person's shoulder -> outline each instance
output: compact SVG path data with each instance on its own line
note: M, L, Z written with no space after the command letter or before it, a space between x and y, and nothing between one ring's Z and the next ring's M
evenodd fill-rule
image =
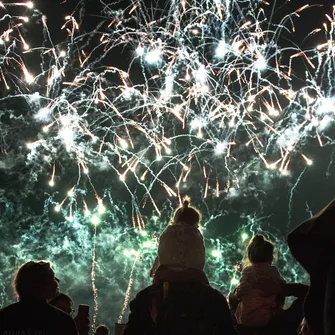
M226 297L218 290L209 285L204 285L203 297L203 301L208 307L210 309L214 312L212 313L216 313L219 311L226 310L228 307L228 303Z
M68 323L73 321L72 317L70 316L66 313L58 308L47 303L44 308L44 310L43 315L45 312L45 316L48 317L52 318L53 320Z
M1 309L0 310L0 316L3 317L6 315L8 315L12 313L15 313L19 308L20 304L17 302L18 303L14 303L7 306Z
M138 294L143 295L141 296L156 294L156 293L161 291L162 289L162 285L157 284L153 284L141 290Z
M178 226L180 225L169 224L164 230L161 235L162 236L163 236L178 229Z
M136 309L141 306L147 306L147 305L152 298L160 294L162 289L162 287L158 285L154 284L143 289L137 293L135 297L130 303L130 308L132 309Z
M272 273L279 274L279 270L276 266L272 265L270 265L269 268Z
M226 301L226 299L224 295L218 290L214 288L210 285L202 285L203 292L208 296L208 298L216 300L222 300Z
M243 267L242 271L242 275L245 274L256 272L258 269L258 267L254 265L248 265L244 267Z
M175 239L176 234L181 234L179 233L185 232L185 225L183 224L171 224L167 226L160 236L160 241L164 240L168 240L171 238Z
M45 309L48 309L50 315L53 314L54 323L55 322L57 322L58 326L59 326L65 331L69 334L75 334L76 332L76 328L75 323L72 317L63 311L49 304L47 304L47 308Z
M75 325L75 323L72 317L66 313L60 310L59 311L59 319L62 320L60 321L65 323L63 324L70 325Z
M272 265L270 267L270 273L272 276L273 277L278 278L276 277L281 278L281 275L279 270L276 266Z
M155 284L153 284L143 289L137 293L135 299L137 300L145 298L150 296L155 295L160 292L161 292L162 288L161 285Z
M198 226L191 224L182 224L180 229L183 229L187 236L190 236L193 240L194 238L198 240L200 239L203 240L203 236L201 232L198 227Z
M12 304L7 306L1 309L0 310L0 333L2 334L5 328L7 327L11 327L17 324L20 320L21 316L25 314L19 307L19 303L14 303Z

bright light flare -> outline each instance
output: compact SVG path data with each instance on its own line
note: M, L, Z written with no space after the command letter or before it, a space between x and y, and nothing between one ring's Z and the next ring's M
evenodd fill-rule
M211 253L212 256L216 258L220 258L222 256L222 252L219 250L212 250Z
M231 285L233 286L235 286L239 285L239 279L235 278L234 276L231 280Z
M136 54L139 56L143 56L145 52L145 50L142 46L138 46L136 50Z
M227 151L228 147L228 144L225 142L218 142L216 146L214 151L215 155L219 156L223 154Z
M257 70L262 71L266 69L267 67L267 63L264 57L260 55L256 61L254 65Z
M222 40L223 41L220 41L216 49L216 57L219 58L223 58L227 53L228 52L228 48L226 42Z
M100 218L97 216L93 216L91 219L92 224L96 225L95 226L99 224L100 222Z
M150 65L155 65L159 64L162 60L162 53L160 49L156 49L149 51L145 56L145 61Z

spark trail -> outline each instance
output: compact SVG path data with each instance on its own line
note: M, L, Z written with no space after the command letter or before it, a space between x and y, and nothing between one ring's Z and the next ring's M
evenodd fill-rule
M280 31L294 29L284 24L310 7L305 5L277 22L268 21L266 15L268 4L255 1L198 2L172 1L169 9L148 11L143 1L137 1L122 11L106 4L102 11L106 19L87 41L80 33L80 24L75 14L66 16L66 21L62 28L68 32L69 38L62 47L42 48L35 46L22 51L42 56L43 73L31 75L28 65L19 60L27 90L33 92L35 87L44 83L44 88L34 93L19 94L30 104L34 100L34 117L41 130L27 145L32 160L44 155L43 170L50 169L49 187L55 189L63 180L59 167L64 159L73 166L68 170L73 174L77 171L77 180L68 186L67 194L54 196L55 208L68 216L72 210L87 210L80 203L93 202L86 193L93 193L96 199L100 199L104 191L96 192L95 170L108 170L113 181L117 178L129 194L135 215L140 215L140 209L150 203L160 213L154 194L162 189L168 197L179 197L184 188L192 189L194 179L203 187L203 196L229 196L230 188L240 192L248 182L251 171L256 170L276 176L290 174L290 166L295 159L310 165L312 161L305 149L305 140L315 138L323 147L330 140L325 133L333 121L334 99L317 84L317 74L322 71L321 63L328 63L326 56L332 46L328 42L308 51L303 51L294 46L280 46ZM308 72L304 86L294 90L292 83L295 78L292 62L297 58L305 59ZM114 63L115 54L125 59ZM48 30L46 21L42 20L44 30ZM104 189L113 187L109 181ZM135 183L138 191L133 193ZM73 80L67 74L70 70ZM102 204L97 201L96 208Z

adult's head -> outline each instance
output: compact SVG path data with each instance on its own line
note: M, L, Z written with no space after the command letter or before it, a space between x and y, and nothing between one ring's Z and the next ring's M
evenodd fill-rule
M173 220L173 224L185 223L186 224L194 225L198 226L200 222L201 218L201 215L199 211L195 208L191 206L190 207L190 202L188 198L183 201L183 205L176 209L174 213Z
M59 294L49 301L49 304L60 309L69 315L72 316L73 312L74 312L73 307L73 302L71 298L66 294L62 293L59 293Z
M13 288L18 300L34 299L38 299L49 300L56 296L59 291L58 284L59 280L55 276L55 274L51 266L50 262L46 261L30 261L20 266L15 275L13 282Z
M100 325L96 328L95 335L109 335L109 328L105 325Z
M253 237L249 243L247 247L246 254L248 260L251 264L264 263L262 262L272 263L274 256L274 246L272 242L266 239L263 235L259 234Z

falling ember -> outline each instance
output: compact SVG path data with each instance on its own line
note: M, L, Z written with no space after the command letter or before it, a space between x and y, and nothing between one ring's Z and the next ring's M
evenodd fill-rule
M207 177L206 181L204 195L205 200L207 198L208 188L208 179Z
M177 195L169 186L164 183L162 186L166 189L167 192L170 197L172 196L177 197Z
M303 154L300 155L304 158L305 162L306 160L307 165L312 165L313 163L314 162Z
M101 214L103 214L106 210L105 206L103 204L102 198L101 200L97 195L96 199L97 197L98 205L98 212Z
M22 64L22 70L24 74L25 78L25 80L28 84L32 84L34 82L34 78L30 72L29 74L29 72L24 64Z
M53 165L53 169L51 178L49 182L50 187L51 186L54 186L55 182L54 184L55 170L55 165Z
M83 200L84 210L85 216L89 216L90 214L90 212L88 208L87 204L85 200Z
M142 175L140 178L141 181L144 181L147 173L148 173L148 170L146 170Z
M184 177L183 180L183 182L187 182L186 181L191 171L190 167L187 171L187 172Z
M74 196L74 192L75 186L73 186L67 193L67 194L69 197L73 197Z

